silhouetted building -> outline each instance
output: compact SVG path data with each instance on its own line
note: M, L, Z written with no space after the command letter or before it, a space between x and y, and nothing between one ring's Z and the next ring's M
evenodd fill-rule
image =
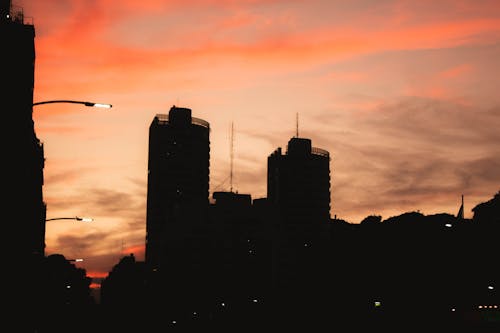
M201 119L192 117L190 109L173 106L170 110L168 115L159 114L154 117L149 130L148 183L147 202L146 249L146 264L151 268L158 268L163 263L173 264L187 239L198 236L199 226L205 224L209 202L209 165L210 149L209 134L210 130L209 123Z
M46 209L42 194L44 159L43 145L36 136L32 115L33 107L34 74L35 60L35 30L33 24L25 24L25 19L21 8L11 7L11 1L0 0L0 31L2 82L0 105L4 127L9 129L3 133L9 133L8 141L4 140L3 168L4 172L4 194L4 205L5 234L14 239L10 253L24 261L32 254L44 255L45 242L45 219Z
M328 151L313 147L310 139L293 137L289 140L286 153L284 155L281 148L276 149L268 158L267 198L273 206L277 209L282 221L285 225L309 225L321 223L327 223L330 219L330 157Z
M146 293L145 285L146 277L146 272L144 268L144 262L136 261L134 254L130 254L121 258L119 262L115 265L102 282L100 292L101 298L101 304L106 307L110 307L117 309L121 312L134 307L138 304L144 304Z
M229 304L231 313L230 319L218 311L214 312L216 321L237 323L244 318L251 318L255 322L264 318L259 318L264 312L269 301L269 296L271 285L271 249L270 236L263 217L258 212L254 211L251 195L232 192L220 191L213 193L214 202L210 206L210 227L212 231L212 254L209 259L212 269L210 270L213 282L210 287L213 291L213 299Z
M268 158L267 198L270 210L277 219L273 224L272 255L272 274L273 306L279 310L279 317L310 318L306 321L316 322L328 297L329 269L332 263L328 256L328 228L330 221L330 157L327 151L312 147L310 139L294 137L289 140L286 153L283 155L281 148L276 149Z

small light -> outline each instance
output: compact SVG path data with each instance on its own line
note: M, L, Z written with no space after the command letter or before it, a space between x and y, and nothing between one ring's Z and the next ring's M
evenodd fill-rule
M257 299L253 299L253 302L256 303L259 301Z
M94 105L94 107L105 108L110 108L113 106L110 104L94 103L93 107Z
M455 308L452 308L451 311L454 312L456 311Z
M489 287L488 285L488 289L493 290L494 288L494 287L490 285Z
M306 243L304 243L304 247L307 247L309 245Z
M175 319L174 321L173 319L172 324L176 324L177 323Z
M452 227L452 224L448 223L444 225L447 227Z
M67 285L66 288L69 289L71 288L71 285Z
M481 305L479 305L478 308L481 309L484 307Z
M374 303L375 307L377 307L381 306L381 302L379 301L375 301Z
M224 308L225 304L223 301L221 304Z

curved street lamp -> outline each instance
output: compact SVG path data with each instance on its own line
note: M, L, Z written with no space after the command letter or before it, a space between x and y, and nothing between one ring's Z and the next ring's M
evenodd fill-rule
M75 259L67 259L67 261L72 262L82 262L85 260L82 258L77 258Z
M49 100L45 101L35 102L32 105L32 107L39 105L57 103L64 103L81 104L86 106L89 107L108 108L108 109L112 107L112 105L110 104L97 103L85 101L69 100L64 100L66 99L62 100ZM86 218L75 216L77 217L64 217L45 219L45 222L57 220L73 220L85 222L90 222L94 220L90 218Z
M32 104L33 106L45 104L56 103L65 103L82 104L89 107L109 108L113 107L112 106L111 104L97 103L85 101L67 100L50 100L46 101L36 102Z
M93 220L92 218L82 217L74 216L76 217L64 217L54 218L46 219L45 221L62 220L74 220L84 222L92 222Z

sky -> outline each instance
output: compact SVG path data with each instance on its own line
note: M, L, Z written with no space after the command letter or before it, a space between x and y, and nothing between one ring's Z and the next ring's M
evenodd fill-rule
M141 0L13 0L13 4L35 28L35 102L60 99L110 103L114 108L104 111L77 104L46 104L33 107L36 135L44 143L45 159L43 195L47 206L47 218L83 216L95 219L90 223L62 220L46 222L46 254L63 253L68 259L85 258L77 264L96 280L105 276L123 256L133 252L138 260L144 260L149 125L156 114L166 114L173 105L192 109L192 115L210 122L210 191L229 191L231 140L233 144L233 190L259 198L266 197L267 157L278 147L285 149L289 139L296 135L311 139L313 146L327 150L331 157L331 216L356 224L368 215L380 215L383 219L409 212L457 214L464 194L465 218L473 217L472 207L493 197L500 189L500 1L309 0L305 1L279 0Z

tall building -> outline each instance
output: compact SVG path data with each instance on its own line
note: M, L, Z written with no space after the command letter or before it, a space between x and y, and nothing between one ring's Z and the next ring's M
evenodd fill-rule
M170 264L179 258L179 252L186 240L195 237L206 220L209 203L209 167L210 149L209 134L210 130L209 123L201 119L192 117L190 109L173 106L167 115L159 114L154 117L149 129L149 140L146 239L146 264L151 268L159 268L165 261Z
M267 196L269 201L277 210L283 225L314 225L328 222L330 218L330 159L329 152L312 146L310 139L294 137L289 140L286 153L284 155L281 148L276 149L268 158L268 171Z
M35 59L35 30L33 24L28 24L21 8L12 6L11 1L0 0L0 30L2 81L0 110L4 127L4 135L8 133L8 137L3 137L4 147L3 164L4 176L4 205L5 235L15 240L8 254L16 260L24 260L33 254L44 255L45 245L45 219L46 209L42 194L44 159L43 145L36 135L32 116L33 106L34 75Z
M276 314L277 318L302 317L306 318L320 311L328 300L328 279L331 265L328 246L329 242L328 228L330 220L330 157L327 151L313 147L310 139L294 137L290 139L285 154L280 147L268 156L268 176L267 199L276 219L273 223L272 254L272 296L273 308L279 309Z

